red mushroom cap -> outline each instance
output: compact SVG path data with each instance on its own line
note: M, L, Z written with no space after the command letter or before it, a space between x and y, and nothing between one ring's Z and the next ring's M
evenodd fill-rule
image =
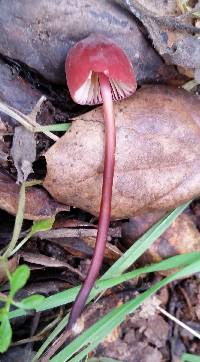
M104 73L109 79L112 91L112 96L113 100L122 99L131 95L135 91L137 86L134 72L131 64L126 54L119 46L109 39L101 35L94 34L80 41L69 50L66 60L65 67L67 82L70 93L75 102L81 104L97 104L102 103L102 99L99 84L98 73Z

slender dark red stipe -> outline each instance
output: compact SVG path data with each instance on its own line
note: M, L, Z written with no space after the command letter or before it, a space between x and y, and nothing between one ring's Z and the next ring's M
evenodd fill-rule
M47 362L63 344L66 340L70 330L76 322L84 307L91 290L94 285L99 273L103 261L109 227L111 210L112 190L114 172L115 158L115 150L116 138L115 123L113 109L113 104L110 83L108 77L101 73L99 73L99 81L103 103L104 117L105 139L104 166L102 193L97 236L95 248L90 267L86 278L77 296L69 317L67 328L61 335L51 349L47 351L43 358L42 357L41 362Z
M94 285L99 273L103 261L109 227L111 210L112 190L114 172L115 156L115 147L116 141L115 124L113 110L113 104L110 83L108 77L101 73L99 73L99 80L102 98L103 100L104 120L105 132L105 148L103 181L102 192L97 236L95 248L90 267L86 278L79 292L71 311L68 323L67 328L71 328L75 323L77 319L80 315L84 307L91 290Z

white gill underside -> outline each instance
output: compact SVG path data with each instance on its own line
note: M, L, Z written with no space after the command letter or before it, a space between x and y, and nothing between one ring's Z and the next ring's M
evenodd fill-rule
M103 102L102 99L100 87L99 82L98 74L91 71L87 79L83 85L77 90L74 96L75 101L79 104L87 104L91 105L98 104ZM111 87L112 95L113 100L119 100L129 96L132 94L133 90L131 87L124 83L119 81L114 80L110 78L109 79Z

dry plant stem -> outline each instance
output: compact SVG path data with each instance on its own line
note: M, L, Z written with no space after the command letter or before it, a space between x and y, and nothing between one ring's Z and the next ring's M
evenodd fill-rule
M94 252L90 267L86 278L72 308L68 323L68 328L71 328L75 323L77 319L80 315L84 307L90 292L98 276L103 260L106 244L110 220L112 193L112 188L114 172L115 152L115 125L113 111L113 106L112 97L109 80L104 74L100 73L99 76L100 87L103 101L104 118L105 128L105 150L104 167L103 180L102 195L100 209L99 222L96 243Z
M53 140L56 141L58 140L58 137L51 132L44 129L44 130L41 128L43 127L36 123L35 118L33 121L31 114L29 115L25 115L19 111L12 107L8 105L1 101L0 102L0 111L1 111L6 114L18 121L18 122L31 132L35 133L36 132L42 132L47 136Z
M32 336L33 337L26 338L12 343L11 346L16 346L24 344L31 343L42 340L42 339L46 338L47 334L48 331L53 329L53 327L57 325L60 321L63 315L62 310L61 311L58 316L37 334Z
M71 330L65 330L52 345L52 347L48 350L47 350L45 354L39 361L40 362L49 362L51 357L55 354L60 347L64 344L71 335Z
M16 245L19 238L22 226L24 214L25 204L25 182L23 182L21 186L20 192L19 195L19 200L17 214L15 219L15 223L13 233L12 238L8 247L3 256L4 259L7 258L12 255L12 252Z
M194 336L199 339L200 339L200 333L199 333L175 317L169 313L164 309L163 308L158 306L157 309L163 314L180 326L189 332Z
M74 325L81 313L92 288L98 276L103 260L110 220L111 206L112 192L112 188L114 172L115 156L115 151L116 137L112 98L109 80L105 75L99 74L100 85L103 101L104 118L105 126L105 145L104 168L102 192L98 230L95 248L93 256L88 274L76 299L69 317L67 328L54 343L41 360L41 362L47 362L66 341L66 340L70 335L70 328Z

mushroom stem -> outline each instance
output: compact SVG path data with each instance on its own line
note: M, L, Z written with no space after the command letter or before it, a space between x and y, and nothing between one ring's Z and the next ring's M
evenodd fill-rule
M91 290L97 278L103 261L109 227L111 210L112 190L114 172L116 136L112 97L110 83L108 77L102 73L98 74L103 103L105 130L105 149L104 164L103 181L101 201L97 236L94 252L89 270L86 278L76 299L71 311L67 327L70 328L74 325L77 319L80 315L84 307Z

